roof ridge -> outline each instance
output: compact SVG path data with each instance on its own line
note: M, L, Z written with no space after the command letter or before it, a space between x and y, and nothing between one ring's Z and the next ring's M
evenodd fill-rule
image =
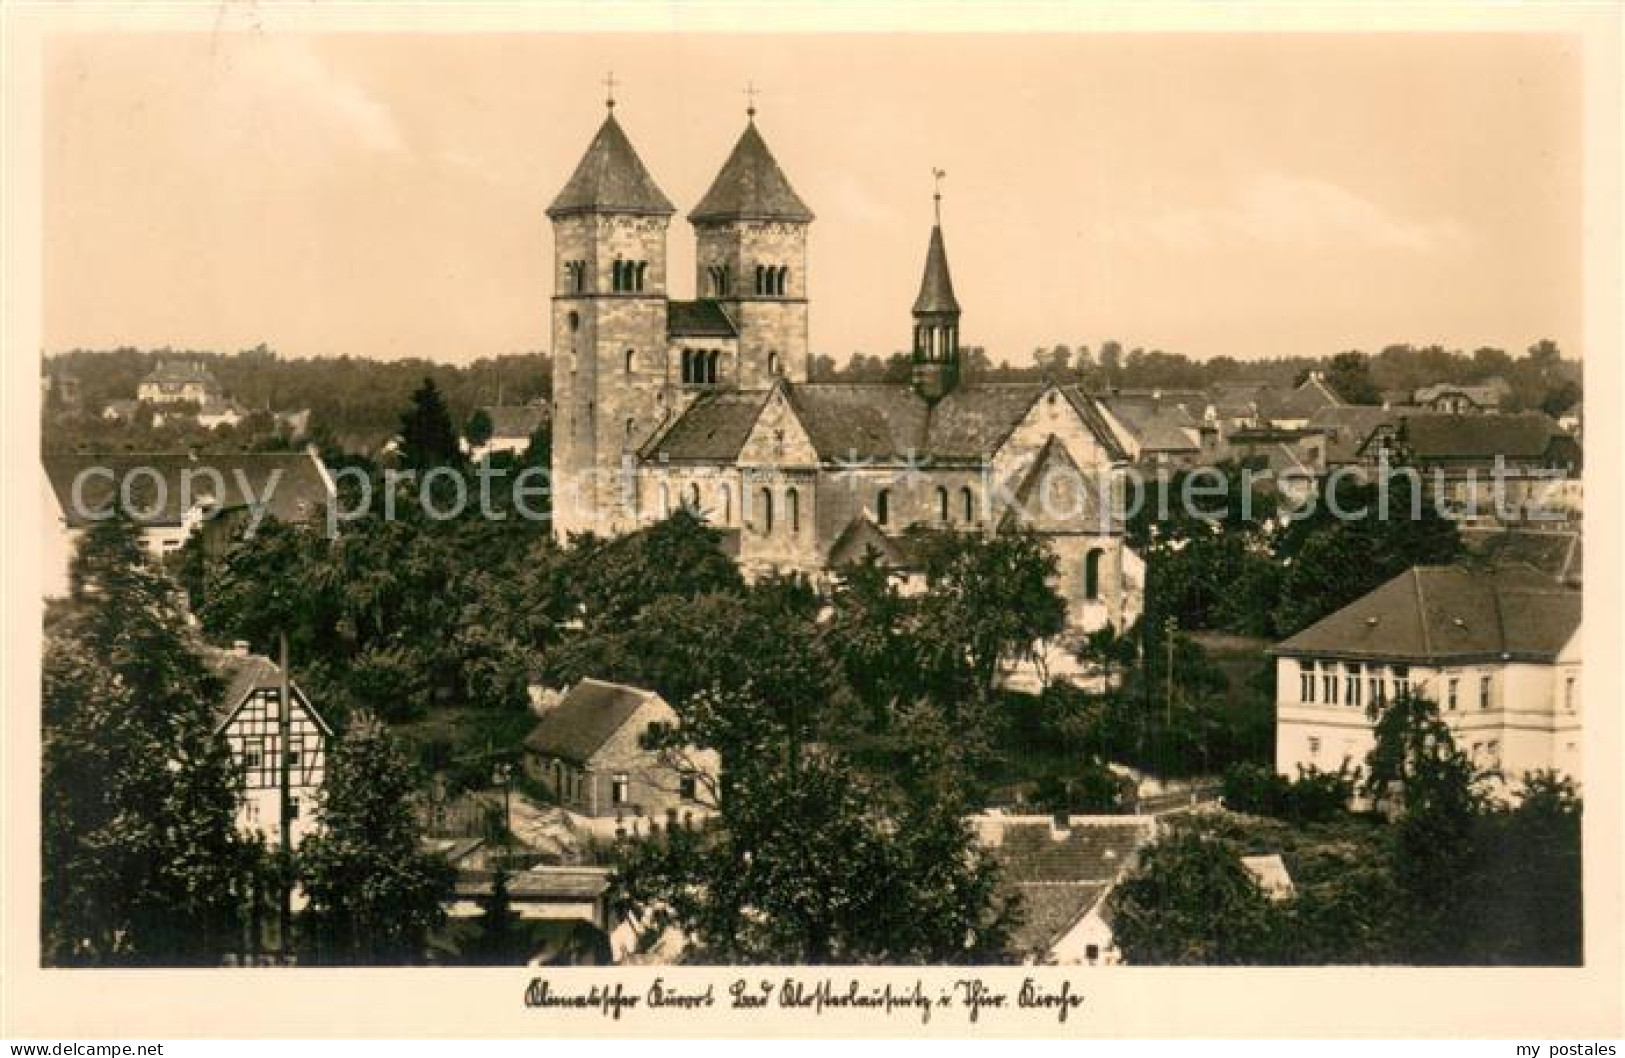
M1411 572L1418 608L1419 624L1424 655L1429 655L1433 654L1426 602L1420 575L1421 566L1413 566Z

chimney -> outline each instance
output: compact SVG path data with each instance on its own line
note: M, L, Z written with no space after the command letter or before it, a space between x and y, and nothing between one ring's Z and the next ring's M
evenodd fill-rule
M249 654L250 648L250 643L246 640L238 639L233 642L232 649L232 653L237 656L245 657Z

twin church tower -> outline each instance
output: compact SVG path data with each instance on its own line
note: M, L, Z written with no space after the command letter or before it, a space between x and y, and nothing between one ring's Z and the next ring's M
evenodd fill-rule
M555 518L559 535L589 530L602 534L632 529L639 521L638 471L653 455L651 447L699 401L729 394L765 394L776 385L806 383L810 359L807 238L814 215L793 188L761 135L751 106L745 128L705 195L688 215L696 236L695 300L671 297L666 237L675 208L651 176L616 117L611 97L609 112L569 180L546 211L554 227L553 345ZM914 314L915 385L922 400L935 401L952 389L957 379L959 310L952 287L939 220L930 237L926 270Z

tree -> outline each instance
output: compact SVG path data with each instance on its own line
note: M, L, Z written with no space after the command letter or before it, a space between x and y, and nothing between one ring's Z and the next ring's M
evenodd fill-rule
M590 536L575 539L571 559L575 590L587 630L625 628L646 605L664 596L690 598L711 592L740 593L743 583L736 564L722 551L719 533L684 508L679 508L666 518L646 528L606 542Z
M1274 619L1277 634L1285 636L1293 634L1360 597L1412 566L1450 563L1463 552L1457 524L1441 515L1419 482L1400 472L1366 483L1343 477L1327 479L1309 514L1290 522L1275 540L1274 555L1283 567Z
M489 412L484 408L477 408L469 416L465 424L464 435L470 446L477 447L484 445L492 437L493 425Z
M1360 405L1377 405L1382 403L1381 392L1373 377L1369 358L1363 353L1356 351L1347 351L1334 355L1325 376L1325 382L1345 403Z
M986 706L1002 659L1031 655L1035 643L1059 634L1065 626L1065 604L1052 587L1057 561L1037 533L1007 522L990 538L914 525L908 531L920 557L928 588L918 600L919 657L929 696L952 718L962 702Z
M423 470L441 466L454 466L462 464L462 455L451 417L440 391L432 378L425 377L420 385L411 395L411 405L400 418L401 458L404 467Z
M381 724L362 715L329 752L328 769L316 811L317 831L305 840L298 852L298 873L309 903L302 917L307 942L318 962L346 965L387 965L419 962L424 956L430 932L445 919L441 903L450 890L451 868L423 849L421 827L411 807L420 787L415 771Z
M241 891L254 863L254 849L236 833L237 771L227 747L214 731L217 702L224 688L208 669L188 628L177 587L148 563L132 525L114 519L89 528L72 562L71 611L48 630L44 662L43 760L42 957L50 965L208 965L233 948L239 938Z
M828 641L843 670L847 682L867 710L869 728L878 731L888 728L896 702L913 698L919 689L913 677L913 646L907 628L913 609L897 588L893 575L872 552L841 570L831 598L832 615L828 630Z
M1185 829L1159 841L1142 856L1141 864L1116 887L1111 896L1114 939L1127 963L1135 965L1227 965L1279 962L1283 920L1232 848L1212 836Z
M481 913L475 921L476 933L463 947L464 961L471 965L491 966L516 965L523 963L525 952L521 918L512 906L509 888L509 871L505 865L501 865L493 872L491 892L479 899Z
M1435 703L1421 694L1405 693L1367 707L1374 726L1374 745L1369 755L1365 792L1374 802L1397 804L1395 877L1403 898L1403 922L1408 956L1415 962L1446 965L1461 961L1463 942L1475 925L1470 879L1476 856L1475 833L1477 818L1486 805L1479 776L1469 757L1458 748Z

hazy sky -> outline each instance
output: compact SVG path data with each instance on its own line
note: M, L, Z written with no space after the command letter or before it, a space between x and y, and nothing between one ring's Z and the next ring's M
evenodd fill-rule
M837 356L904 348L930 224L931 167L946 169L944 223L967 342L1023 363L1037 344L1120 341L1204 357L1326 353L1399 341L1520 349L1545 335L1580 353L1580 87L1578 46L1553 36L680 36L416 35L296 37L200 35L58 37L48 54L44 156L46 347L164 345L236 349L263 341L287 354L419 355L451 360L546 347L552 237L544 213L602 120L605 71L619 80L617 113L655 179L679 208L669 239L675 297L693 296L692 231L685 218L741 132L747 79L758 85L759 126L794 185L814 211L809 282L814 350Z

